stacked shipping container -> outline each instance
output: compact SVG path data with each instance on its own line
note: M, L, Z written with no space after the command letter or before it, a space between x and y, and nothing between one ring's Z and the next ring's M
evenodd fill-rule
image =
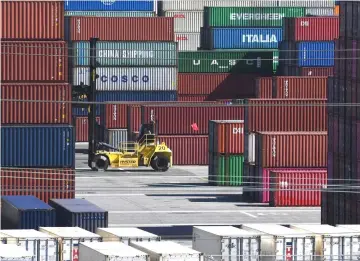
M1 79L2 83L1 94L2 99L14 99L14 101L2 100L1 159L1 195L35 195L46 202L51 198L73 198L75 190L74 151L74 133L71 124L71 87L68 83L68 52L67 45L64 41L64 3L59 1L40 2L4 1L2 7ZM26 14L22 11L26 9Z

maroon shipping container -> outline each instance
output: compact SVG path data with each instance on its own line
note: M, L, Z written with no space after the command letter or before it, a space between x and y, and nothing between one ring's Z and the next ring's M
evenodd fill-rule
M323 76L327 77L328 76L333 76L334 74L334 67L297 67L299 71L299 73L295 75L300 76L310 76L314 77Z
M208 97L208 95L178 95L178 101L183 102L199 102L206 101Z
M156 122L157 126L158 134L163 135L207 135L208 133L208 126L209 120L244 120L244 106L207 104L203 105L180 105L150 106L142 106L141 115L141 119L144 124L150 121L151 115L155 115Z
M256 98L272 98L272 77L261 77L256 79Z
M238 74L216 73L217 74L209 73L178 73L178 95L209 95L208 100L226 99L247 98L251 97L255 97L255 84L256 78L260 76L259 74Z
M115 17L117 18L109 17L70 17L70 41L89 41L90 38L96 36L103 41L174 41L174 21L172 17Z
M255 164L263 167L264 168L289 168L322 167L327 167L328 141L327 132L257 132L255 138Z
M21 41L2 41L1 46L1 72L2 82L68 82L68 53L67 44L62 41L48 41L50 42L42 41L31 42Z
M285 18L284 23L284 40L303 41L331 41L335 39L339 38L339 17L333 16L328 16L326 17L303 17Z
M293 206L321 206L321 192L327 185L327 170L319 171L315 171L311 170L307 171L300 170L286 171L274 171L276 170L270 172L270 182L271 186L270 193L270 206L276 207Z
M88 117L76 117L76 142L88 142ZM96 120L99 124L100 122L100 117L96 117Z
M209 152L213 153L234 154L244 154L244 121L210 121L209 126Z
M172 150L173 156L173 165L208 165L208 135L196 136L164 136L162 135L157 137L160 142L165 142L168 147Z
M45 102L7 101L2 100L1 105L1 124L71 124L71 119L72 112L71 107L71 103L61 103L61 101L72 101L71 85L66 83L62 84L46 84L38 83L34 84L10 83L5 83L1 85L1 99L28 100L34 100L43 101ZM48 101L60 101L52 103Z
M47 203L48 203L49 199L70 199L75 197L75 170L69 169L27 169L5 168L1 168L1 196L18 195L32 195Z
M1 1L1 39L34 40L59 40L64 39L64 1L54 1L51 0L47 1Z
M139 131L141 123L141 105L128 105L127 108L127 125L128 133L137 132Z
M319 99L323 99L327 98L327 77L314 77L282 76L273 77L272 94L274 98L297 98L304 99L302 98Z

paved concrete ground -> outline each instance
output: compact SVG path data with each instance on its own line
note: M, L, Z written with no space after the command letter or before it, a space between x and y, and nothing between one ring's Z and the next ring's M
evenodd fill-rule
M125 170L113 170L105 172L91 172L86 166L86 155L77 155L76 197L87 199L109 211L109 220L110 226L138 226L173 225L220 224L265 223L280 223L284 224L295 223L320 223L320 208L271 208L264 205L256 205L243 202L241 188L233 187L216 187L207 185L207 166L177 166L164 173L157 173L149 169Z

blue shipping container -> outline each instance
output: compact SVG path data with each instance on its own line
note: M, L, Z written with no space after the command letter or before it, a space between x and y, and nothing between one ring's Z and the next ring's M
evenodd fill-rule
M89 231L95 233L98 227L104 228L108 227L108 212L100 208L94 204L84 199L52 199L48 204L56 210L56 226L61 227L80 227Z
M150 1L144 1L112 0L89 0L85 1L77 0L65 0L65 11L155 11L154 0Z
M55 210L50 206L39 199L33 196L1 196L1 203L2 206L1 211L1 221L2 229L37 229L40 227L54 227L55 225L56 215Z
M75 160L75 143L74 130L72 126L65 125L32 125L28 126L2 126L1 131L1 167L28 167L61 168L73 168Z
M330 67L334 66L335 48L335 41L327 41L325 42L297 42L298 58L298 66L305 67Z
M204 42L210 44L209 49L278 49L278 44L282 39L282 28L210 28L205 30L204 37L205 37Z

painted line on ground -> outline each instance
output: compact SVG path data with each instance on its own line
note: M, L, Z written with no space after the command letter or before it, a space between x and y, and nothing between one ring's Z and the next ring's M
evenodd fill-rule
M109 211L110 214L141 214L170 213L241 213L250 216L255 217L255 216L247 212L257 213L260 211L258 210L141 210L139 211ZM273 209L269 209L269 210L264 212L270 212L275 213L277 212L280 213L285 211L278 211ZM318 210L308 210L310 211L301 210L302 213L303 212L318 212ZM295 211L294 210L288 210L285 212L290 213Z
M117 178L115 179L122 178L126 177L125 178L129 177L130 178L143 179L147 179L162 178L160 179L167 178L184 178L188 179L189 178L202 179L206 177L208 176L205 176L164 176L138 176L140 175L134 176L97 176L99 175L93 176L86 176L80 175L75 178L77 179L96 179L113 178ZM172 182L172 184L177 184L182 182ZM127 172L123 172L121 173L125 173ZM77 175L79 174L81 173L77 173ZM89 175L88 173L87 175ZM93 175L95 175L94 173Z
M259 218L256 216L251 214L244 211L241 212L241 213L251 217L254 218Z

